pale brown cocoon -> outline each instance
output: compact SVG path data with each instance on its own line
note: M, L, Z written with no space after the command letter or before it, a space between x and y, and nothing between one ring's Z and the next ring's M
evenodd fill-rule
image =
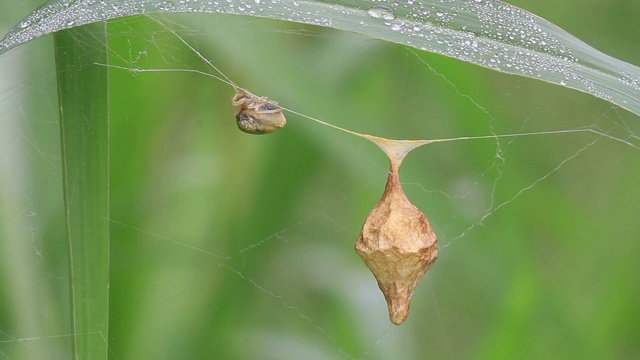
M357 252L374 275L387 301L390 320L396 325L402 324L406 319L409 313L410 301L415 288L428 269L434 264L438 256L438 247L436 237L425 215L408 200L401 187L398 172L398 167L392 165L392 170L388 178L384 194L379 202L370 213L356 242L355 248Z

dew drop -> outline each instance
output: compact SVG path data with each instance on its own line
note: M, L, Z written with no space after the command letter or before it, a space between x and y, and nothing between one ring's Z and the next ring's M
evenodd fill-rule
M372 17L375 18L380 18L386 20L392 20L396 17L392 9L386 6L380 5L376 5L372 7L366 12Z

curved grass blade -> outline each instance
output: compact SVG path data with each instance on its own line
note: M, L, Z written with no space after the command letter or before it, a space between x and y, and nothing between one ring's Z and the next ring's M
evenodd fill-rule
M95 62L105 63L107 59L106 22L88 25L55 33L55 49L60 107L60 124L63 166L63 181L69 251L72 327L74 338L74 359L107 359L107 351L109 304L109 229L107 220L109 216L108 185L108 68L94 65Z
M603 54L558 27L543 19L516 7L496 0L453 0L444 2L439 0L410 1L402 4L383 1L372 7L371 2L359 0L337 0L329 1L307 0L239 0L222 1L196 0L187 1L163 0L59 0L53 1L35 11L16 26L0 41L0 54L18 45L40 36L84 24L126 16L146 13L191 12L231 13L311 24L346 30L448 56L506 73L521 75L573 88L603 98L640 116L640 68Z

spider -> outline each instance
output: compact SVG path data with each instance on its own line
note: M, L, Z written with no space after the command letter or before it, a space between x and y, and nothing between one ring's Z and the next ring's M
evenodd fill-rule
M232 104L235 108L235 113L238 127L241 131L252 134L266 134L278 130L286 125L286 118L282 112L282 108L278 106L278 102L269 101L268 97L259 97L249 92L238 89L232 98Z

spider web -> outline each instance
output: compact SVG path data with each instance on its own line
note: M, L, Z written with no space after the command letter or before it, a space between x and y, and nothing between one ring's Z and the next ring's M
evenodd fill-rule
M622 335L635 328L621 314L635 310L640 290L631 274L637 273L638 197L638 119L602 101L558 87L490 72L443 58L335 31L245 18L207 15L153 19L138 17L112 23L111 54L111 71L112 114L111 199L112 265L110 346L113 358L171 358L175 352L186 358L334 359L439 358L488 357L529 347L534 355L556 347L606 354L610 347L591 341L598 337L625 349L633 344ZM11 53L6 79L20 67L31 76L4 82L2 109L2 184L3 290L0 329L0 358L66 357L71 337L68 321L64 234L59 179L54 73L48 57L36 57L22 49ZM408 322L398 328L389 324L384 300L372 276L352 249L366 215L381 196L388 171L387 160L375 146L340 130L317 123L314 118L347 129L391 138L459 139L426 145L408 156L401 173L406 195L428 216L439 240L442 255L415 292ZM288 127L269 136L257 137L237 132L229 103L234 88L224 81L229 79L256 94L280 101L287 110ZM605 258L616 260L604 270Z

